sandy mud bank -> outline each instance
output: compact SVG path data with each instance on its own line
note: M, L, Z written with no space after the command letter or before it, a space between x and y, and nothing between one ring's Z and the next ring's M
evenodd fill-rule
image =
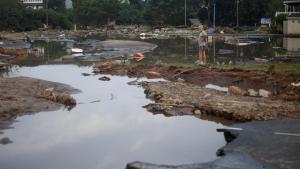
M8 122L13 120L22 115L27 114L43 111L48 111L55 110L59 108L64 104L67 108L71 108L76 105L76 100L69 95L72 93L80 92L79 91L67 85L36 79L25 77L17 77L15 78L0 78L0 123Z
M166 65L130 64L120 64L112 62L102 62L96 64L94 73L99 73L119 75L125 75L133 77L143 77L153 75L151 78L166 78L169 82L144 83L145 92L147 96L157 103L145 106L150 111L156 114L159 113L169 116L184 115L201 115L208 114L223 117L227 119L240 121L263 120L295 118L300 117L300 106L298 97L300 92L298 87L291 86L292 82L297 81L298 75L284 75L274 73L270 74L266 72L247 71L239 69L226 70L207 68L209 67L193 67ZM221 91L205 88L210 84L217 85L227 89L228 91Z

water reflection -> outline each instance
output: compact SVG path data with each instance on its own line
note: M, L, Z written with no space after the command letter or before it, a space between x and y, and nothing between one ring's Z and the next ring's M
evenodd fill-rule
M249 45L244 46L240 46L224 43L224 39L218 38L213 38L211 43L209 43L208 58L208 62L211 64L238 64L253 63L256 58L262 58L270 60L276 57L294 56L299 55L299 50L300 42L299 38L260 37L245 37L241 40L246 40L250 42ZM137 61L135 62L148 63L159 63L194 64L198 59L198 47L195 40L188 37L182 38L156 39L130 39L133 40L138 40L153 43L159 46L153 52L145 53L145 58L141 61ZM92 44L104 40L111 40L111 37L95 36L88 39L80 39L79 37L77 42L34 42L30 51L31 54L28 59L20 62L19 65L33 66L40 64L53 64L76 63L80 64L79 61L68 53L68 49L75 47L82 47L83 42L91 42ZM119 39L129 39L127 38L116 38Z
M289 52L294 52L298 54L299 56L300 52L300 38L284 38L283 41L283 48L287 50Z
M92 72L92 67L79 67L75 65L47 65L49 66L26 67L19 68L9 74L9 76L27 76L69 84L83 91L74 96L80 104L70 111L62 110L51 112L45 112L34 115L17 118L18 122L13 124L14 129L4 130L3 136L10 138L14 143L0 146L0 163L1 169L17 169L26 168L35 169L46 168L64 169L68 168L79 169L85 168L90 169L101 169L124 168L127 162L134 161L143 161L162 164L180 164L211 161L216 158L215 153L217 149L225 144L222 133L217 133L215 129L223 125L212 122L200 120L190 116L167 118L161 115L154 116L141 107L151 102L146 99L142 88L126 84L133 80L127 77L108 76L112 80L108 82L99 81L97 76L82 76L81 73ZM92 102L99 99L101 102Z
M272 43L277 43L277 38L247 38L253 42L257 42L246 46L240 46L232 45L224 43L224 40L216 38L213 38L211 43L209 43L209 47L208 54L209 58L208 62L211 64L241 64L253 62L255 58L271 58L275 57L275 52L277 51L273 48L274 44L276 46L278 45ZM189 64L193 64L197 61L198 49L195 39L183 38L176 38L172 39L149 39L145 40L145 41L157 44L159 47L153 52L145 54L147 55L143 62L146 63L174 63ZM281 41L281 47L282 45L282 39Z

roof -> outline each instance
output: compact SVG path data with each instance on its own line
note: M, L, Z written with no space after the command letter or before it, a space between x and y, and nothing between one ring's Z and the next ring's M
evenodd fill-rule
M284 1L283 4L290 5L300 5L300 0L292 0L288 1Z

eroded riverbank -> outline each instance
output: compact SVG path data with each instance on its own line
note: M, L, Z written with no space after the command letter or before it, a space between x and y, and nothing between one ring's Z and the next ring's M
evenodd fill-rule
M51 111L56 110L60 108L64 105L69 108L70 108L76 105L76 101L69 95L80 91L68 85L42 80L26 77L16 77L14 78L0 78L0 101L0 124L2 123L11 121L22 115L44 111Z
M226 143L221 133L217 133L215 129L225 127L220 123L204 120L188 116L171 118L160 115L153 116L142 107L153 102L145 97L143 88L127 84L137 79L125 76L97 75L85 76L81 74L91 72L93 68L89 67L72 65L44 65L33 67L19 67L12 69L8 76L13 77L24 76L67 84L83 91L73 96L79 104L71 110L61 109L50 112L43 112L28 116L17 117L17 122L11 124L11 128L3 130L0 138L9 138L13 143L0 145L0 160L1 168L10 169L30 168L34 169L43 168L74 168L78 169L87 168L101 168L105 169L118 168L124 168L128 162L137 160L155 163L175 165L199 162L207 162L216 159L215 151ZM99 81L101 76L107 76L111 81ZM142 81L147 81L147 79L138 79ZM58 159L63 162L57 163Z
M148 83L143 84L147 96L157 103L146 106L147 109L155 114L160 113L168 116L185 115L196 115L209 114L223 117L227 119L240 121L263 120L294 118L300 118L299 88L291 86L292 83L298 80L299 76L290 74L284 75L277 73L272 73L251 71L247 71L240 69L225 70L206 67L190 67L166 65L130 64L121 64L110 62L101 62L96 65L94 73L105 73L119 75L126 75L134 77L143 77L148 76L149 72L155 72L152 78L163 77L171 81L168 82ZM229 88L229 92L219 91L212 89L208 89L204 86L211 84ZM246 91L264 91L268 95L252 95Z
M299 84L299 65L289 63L287 67L295 66L295 73L277 72L282 68L272 64L278 59L273 57L279 44L257 38L254 44L244 47L234 47L215 39L209 44L211 49L208 54L211 66L194 66L198 52L190 35L178 38L160 35L147 40L137 34L133 37L126 37L125 40L136 40L149 42L158 46L154 51L145 54L145 58L136 61L131 57L137 50L118 52L121 46L115 44L104 49L101 40L105 43L117 38L123 32L111 37L107 34L116 32L105 31L103 36L92 31L80 32L80 37L71 32L35 32L38 34L29 34L29 39L23 34L16 34L10 38L14 41L43 41L32 43L31 49L26 50L26 59L17 64L24 65L8 71L8 77L25 76L72 85L84 92L73 96L79 104L72 110L54 108L56 111L39 113L31 116L11 116L18 122L11 124L11 128L0 131L1 140L0 163L4 169L34 168L105 168L124 168L129 161L148 161L129 164L128 168L227 168L267 168L273 167L265 164L284 164L278 168L290 168L297 165L298 154L293 151L298 144L286 142L289 138L273 136L274 132L294 134L298 131L293 129L295 122L279 123L267 122L249 132L250 128L258 122L244 124L242 133L237 136L235 132L224 132L238 141L239 145L224 147L217 154L227 154L221 158L215 157L215 151L225 144L222 133L215 133L218 128L227 128L219 118L234 120L229 123L262 120L299 118L299 105L300 94L299 87L290 84ZM15 92L32 101L31 95L45 100L36 100L37 105L48 101L36 93L44 93L46 89L57 88L50 85L36 89L36 84L28 83L10 84L6 85L22 89L21 93ZM231 68L222 69L221 67L241 65L250 65L258 60L265 62L266 70L262 71ZM86 61L105 60L112 52L117 52L115 60L96 64L93 74L91 67L83 66L94 64ZM285 154L279 148L278 156L273 157L270 152L265 156L259 156L265 151L274 152L268 148L275 149L283 144L290 144ZM78 55L91 56L84 61L67 52L75 47L82 48L84 52ZM101 53L95 60L95 55L85 55L92 45L97 42L95 50ZM262 149L258 150L253 143L257 141L263 143ZM276 146L268 146L272 139L279 139ZM294 62L291 58L279 58L280 62ZM163 63L172 63L189 64L183 66L162 64ZM43 106L40 111L51 111L51 107ZM63 89L54 91L54 95L65 92ZM256 137L265 135L271 139L261 139ZM5 96L5 99L17 100L13 97ZM143 77L159 79L151 81ZM212 121L206 121L212 117L218 117ZM292 128L280 128L281 124ZM190 163L201 163L203 164L181 165ZM28 110L32 105L24 102L27 106ZM122 44L126 41L113 41ZM152 165L152 163L169 165ZM158 40L163 37L169 40ZM9 52L5 51L4 59ZM266 130L273 127L274 131ZM249 135L244 137L244 132Z

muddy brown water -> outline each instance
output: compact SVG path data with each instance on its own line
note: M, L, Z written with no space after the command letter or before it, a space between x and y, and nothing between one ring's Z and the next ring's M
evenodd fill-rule
M68 168L77 169L104 169L125 168L127 162L142 161L160 164L171 164L175 165L210 161L217 158L215 154L217 149L225 145L225 141L222 133L217 133L215 129L225 127L219 123L199 119L189 116L167 118L161 115L154 116L141 107L152 102L145 98L142 87L127 85L128 81L136 80L128 77L110 76L111 81L105 82L97 80L101 76L82 76L81 73L88 73L92 72L92 67L81 67L74 65L43 65L34 67L14 67L7 76L27 76L71 85L83 91L74 95L79 104L70 111L63 109L52 112L45 112L19 117L16 122L11 125L11 129L2 130L1 138L6 137L10 139L12 143L0 146L0 169L21 169L25 168L36 169L64 169Z

